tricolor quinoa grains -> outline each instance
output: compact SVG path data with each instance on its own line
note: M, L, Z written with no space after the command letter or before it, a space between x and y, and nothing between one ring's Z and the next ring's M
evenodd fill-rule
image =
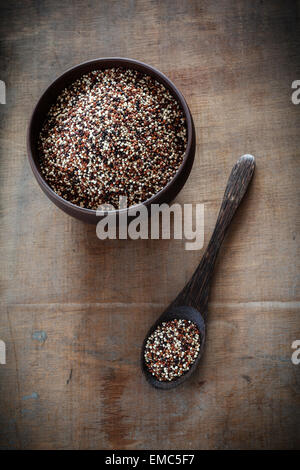
M145 362L150 372L158 381L171 381L176 379L188 371L197 358L200 348L200 334L197 325L190 320L180 319L175 319L170 321L164 322L156 328L154 332L148 337L145 348L144 355Z
M119 196L127 196L128 207L145 201L162 189L174 176L182 162L187 140L186 124L184 114L178 102L166 88L152 77L131 69L114 68L85 74L64 90L50 109L39 137L39 150L41 170L46 181L55 192L65 199L79 206L96 210L101 204L111 204L118 208Z

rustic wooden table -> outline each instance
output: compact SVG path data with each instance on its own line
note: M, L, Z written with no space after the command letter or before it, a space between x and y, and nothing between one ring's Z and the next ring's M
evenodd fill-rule
M300 367L291 363L292 342L300 338L299 303L299 185L300 107L291 102L291 83L300 77L299 2L291 1L129 1L28 1L1 2L1 80L5 81L7 89L6 105L0 105L2 306L0 336L7 346L7 365L0 365L0 447L23 449L138 449L299 448ZM228 175L234 162L242 153L253 153L257 159L256 173L250 190L224 244L219 260L211 294L207 347L200 367L191 380L180 388L166 392L150 388L139 369L140 346L147 329L190 277L201 256L200 251L184 251L184 240L100 241L96 236L95 229L65 215L42 194L30 170L25 149L26 128L32 108L46 86L67 68L88 59L114 55L135 58L153 65L169 76L184 94L193 114L197 136L196 159L190 178L177 199L181 203L205 203L205 245L211 234Z

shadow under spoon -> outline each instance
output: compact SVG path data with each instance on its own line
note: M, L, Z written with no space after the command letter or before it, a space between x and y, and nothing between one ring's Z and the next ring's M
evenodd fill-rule
M240 157L232 169L227 185L215 227L213 233L199 265L190 280L176 298L158 319L148 332L143 344L141 361L142 369L147 379L154 387L162 389L170 389L175 387L183 382L194 372L198 365L204 349L205 341L205 324L207 316L208 297L212 275L218 253L227 230L234 215L245 194L254 172L255 164L255 160L253 156L247 154ZM175 379L170 381L158 380L149 370L144 356L146 344L149 337L162 323L170 321L176 319L190 320L197 326L200 333L200 349L196 358L186 373Z

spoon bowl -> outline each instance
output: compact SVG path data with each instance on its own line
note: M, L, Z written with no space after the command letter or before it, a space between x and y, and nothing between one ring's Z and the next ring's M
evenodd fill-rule
M191 306L170 306L159 318L152 326L145 337L142 349L141 365L146 378L150 384L157 388L164 389L169 389L174 387L174 382L178 385L191 375L197 367L204 349L205 337L205 324L204 319L200 312ZM180 319L189 320L195 324L196 324L200 334L200 349L196 359L187 372L174 381L160 381L149 372L144 356L144 352L148 338L156 329L160 325L164 322L170 321L176 319Z

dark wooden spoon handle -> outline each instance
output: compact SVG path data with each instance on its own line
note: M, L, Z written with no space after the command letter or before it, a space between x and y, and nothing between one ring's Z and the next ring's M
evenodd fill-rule
M227 230L236 211L245 194L254 172L255 164L255 158L251 155L242 155L234 166L231 172L227 185L213 234L205 252L198 266L190 280L172 304L173 305L188 305L197 309L205 318L206 314L210 282L216 259L221 245Z

